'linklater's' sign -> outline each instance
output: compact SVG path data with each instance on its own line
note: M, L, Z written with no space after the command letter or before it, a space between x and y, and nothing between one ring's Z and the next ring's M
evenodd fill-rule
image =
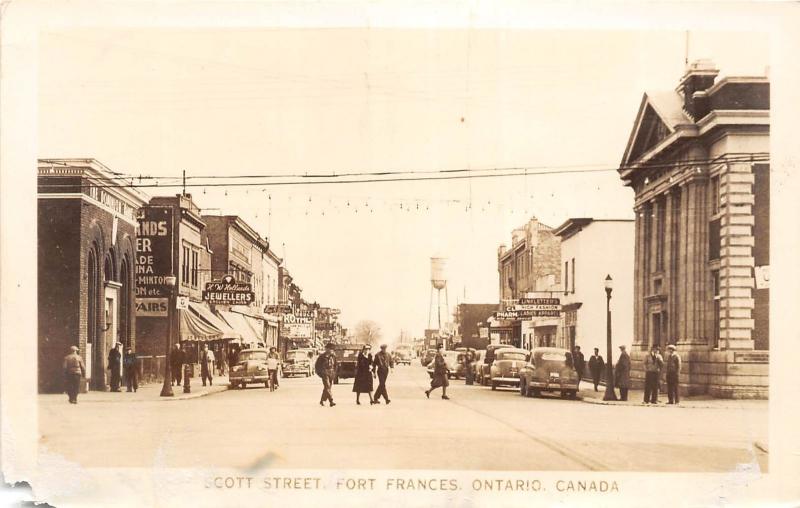
M221 280L206 283L205 289L202 293L202 298L210 304L221 305L251 305L255 300L255 296L250 284L238 282L230 275L226 275Z

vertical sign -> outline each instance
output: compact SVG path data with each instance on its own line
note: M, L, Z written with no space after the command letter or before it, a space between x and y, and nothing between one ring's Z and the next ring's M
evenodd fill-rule
M137 316L149 316L154 317L167 316L167 310L169 290L166 284L166 278L172 274L172 207L145 206L139 210L137 217L136 257L135 270L136 302L136 310Z

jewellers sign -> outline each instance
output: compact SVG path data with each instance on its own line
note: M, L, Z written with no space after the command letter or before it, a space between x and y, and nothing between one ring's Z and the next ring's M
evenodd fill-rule
M205 289L202 293L202 298L210 304L227 305L251 305L255 300L255 296L250 284L238 282L230 275L227 275L220 280L206 283Z

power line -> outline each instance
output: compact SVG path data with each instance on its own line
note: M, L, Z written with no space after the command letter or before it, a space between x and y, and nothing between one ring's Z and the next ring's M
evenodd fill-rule
M623 169L638 169L642 170L665 169L717 163L754 162L765 162L769 160L769 153L748 153L713 159L696 160L654 164L642 164L625 167L590 168L580 169L555 169L547 171L531 171L526 167L471 169L467 168L448 170L379 172L356 172L348 173L279 175L275 174L249 175L211 175L203 177L186 176L186 180L213 180L209 182L186 183L184 187L260 187L312 185L359 184L436 181L449 180L474 179L598 173L619 171ZM127 183L87 184L74 184L44 183L43 186L54 188L92 187L97 188L183 188L182 177L162 176L137 177L133 176L116 176L108 180L123 180ZM230 181L219 182L218 180L238 180L279 179L281 178L296 178L289 181L250 181L246 182ZM155 183L132 183L137 179L155 180ZM175 183L159 183L158 180L170 180ZM403 177L398 175L428 175Z

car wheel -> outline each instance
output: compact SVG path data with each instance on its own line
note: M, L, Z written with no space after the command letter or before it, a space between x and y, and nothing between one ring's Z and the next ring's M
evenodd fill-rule
M333 381L334 384L339 384L339 380L338 376L336 376Z
M240 385L241 389L246 389L247 385L247 383L241 383Z
M265 382L264 384L265 388L269 388L269 382Z
M520 384L520 395L524 397L525 395L526 397L527 388L527 384L523 381L521 379Z
M575 398L576 400L576 391L570 391L568 394L569 398L574 400Z
M492 381L491 384L491 388L492 390L496 390L498 385L496 382Z

